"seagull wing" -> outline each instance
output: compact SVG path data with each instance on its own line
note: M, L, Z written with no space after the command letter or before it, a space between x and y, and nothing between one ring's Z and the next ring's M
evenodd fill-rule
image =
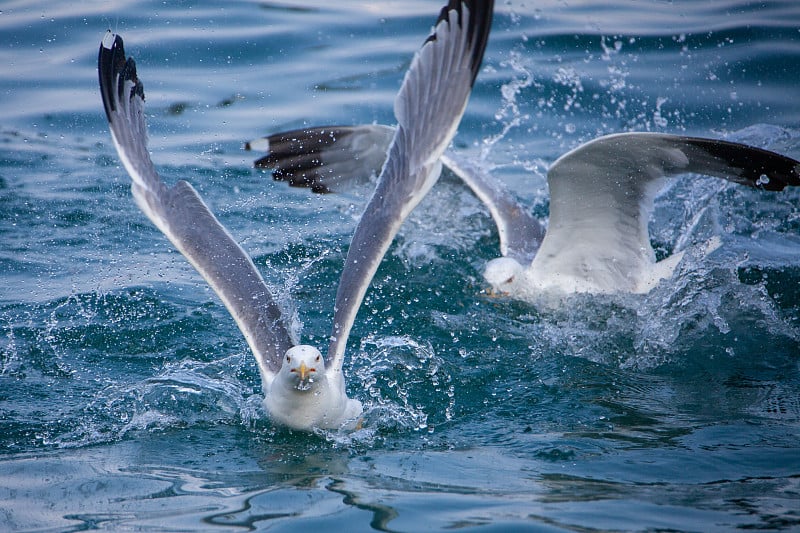
M337 292L334 309L334 320L328 356L331 371L340 373L347 339L359 307L382 258L405 218L427 193L438 178L441 168L440 158L455 134L479 69L491 25L493 2L476 0L452 0L442 10L433 31L413 59L394 104L398 124L375 190L358 224L351 242Z
M532 265L543 273L558 274L567 273L580 278L591 278L600 275L608 276L601 284L607 285L607 290L630 289L631 274L640 275L654 263L654 254L649 240L648 223L655 198L665 178L681 174L694 173L719 177L738 183L770 190L782 190L786 185L800 185L800 162L766 150L726 141L653 133L625 133L601 137L582 145L559 158L549 170L550 216L547 232Z
M508 191L498 180L491 178L484 169L448 150L442 157L442 162L458 176L488 208L497 227L500 240L501 255L513 258L522 264L530 263L537 251L544 237L545 231L543 225L523 206Z
M254 162L256 167L270 169L275 180L288 182L291 186L306 187L317 193L337 192L369 183L370 179L378 175L387 157L387 149L394 136L395 128L382 125L361 125L357 126L322 126L281 132L245 143L245 149L263 151L267 154ZM465 183L488 208L497 226L500 238L502 255L511 257L522 263L530 263L544 236L544 227L496 180L491 179L485 170L448 149L441 159L443 164Z
M357 126L328 126L300 129L277 133L245 143L245 149L267 152L264 156L255 161L255 167L270 169L275 180L288 182L291 186L308 188L317 193L339 192L355 185L366 184L378 176L387 157L387 151L395 133L395 127L380 125L361 125Z
M113 140L121 160L131 177L133 196L141 209L191 263L219 296L235 320L255 355L263 377L268 383L279 369L284 353L292 344L280 310L252 261L211 212L194 189L186 181L180 181L173 187L167 187L156 172L147 149L143 86L138 77L133 59L126 59L122 37L108 32L101 43L98 61L100 89Z

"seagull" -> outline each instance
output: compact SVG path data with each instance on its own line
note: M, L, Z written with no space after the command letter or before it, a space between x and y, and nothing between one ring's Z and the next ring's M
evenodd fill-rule
M768 191L781 191L787 186L800 186L800 161L767 150L722 140L647 132L629 132L602 136L581 145L558 158L549 168L547 179L550 197L549 223L546 228L497 181L492 179L480 166L448 149L439 160L461 179L488 208L498 229L501 257L487 262L483 274L493 293L532 303L553 301L548 297L575 294L649 293L662 279L671 277L685 250L656 262L647 227L655 199L668 178L686 174L708 175ZM246 149L268 152L254 162L256 167L272 169L274 179L320 193L333 192L369 181L383 162L394 128L382 125L312 127L278 133L245 143ZM719 244L707 243L707 253Z
M348 398L342 369L347 339L370 282L402 222L440 176L442 155L454 135L463 114L486 47L492 19L493 1L451 0L442 9L432 31L414 57L393 105L398 125L389 140L374 194L368 203L351 240L334 303L334 319L326 359L316 347L294 343L283 315L254 263L187 181L182 180L170 187L162 181L148 153L144 112L144 90L133 59L126 57L122 38L109 31L102 39L98 59L99 84L112 139L122 163L132 179L132 193L137 205L198 271L223 302L243 334L256 359L261 376L266 411L275 423L299 430L345 430L359 427L363 408L359 400Z

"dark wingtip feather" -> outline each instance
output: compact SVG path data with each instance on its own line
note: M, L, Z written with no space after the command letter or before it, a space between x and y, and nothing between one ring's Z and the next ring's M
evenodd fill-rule
M468 41L472 47L472 58L471 63L472 77L471 84L473 84L478 74L488 40L493 14L494 0L450 0L447 5L443 7L437 20L436 25L444 21L448 21L450 12L455 10L458 14L458 24L463 24L463 8L465 5L469 13L468 31ZM428 37L427 42L436 40L435 32Z
M134 85L128 97L139 96L144 100L144 92L143 85L137 75L135 61L131 58L126 58L123 40L120 35L115 35L108 30L101 43L98 56L98 71L100 90L108 122L112 122L113 113L117 110L116 103L124 98L125 81L133 81ZM116 98L113 92L116 88L117 93Z
M104 108L108 121L111 122L112 113L116 110L115 100L112 91L113 90L115 73L118 69L115 66L119 57L124 63L124 48L122 40L120 36L113 34L109 29L100 44L98 59L98 68L99 84Z
M780 191L789 186L800 186L800 162L791 158L768 150L726 141L696 138L687 138L686 142L702 149L714 157L722 160L741 171L736 181L749 186L771 191Z
M351 129L346 126L333 126L324 128L299 129L272 135L266 138L269 146L269 153L253 162L256 168L271 169L273 178L277 181L286 181L290 186L308 188L317 193L329 193L330 189L325 184L320 172L324 172L324 164L321 154L331 148L335 143L351 134ZM248 150L253 148L249 141L244 147Z

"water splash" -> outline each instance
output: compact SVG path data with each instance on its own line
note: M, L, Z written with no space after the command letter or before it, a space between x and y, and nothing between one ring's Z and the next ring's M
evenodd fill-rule
M376 425L384 429L422 431L433 432L436 424L452 420L455 404L453 379L449 363L437 355L429 342L422 343L408 336L388 337L369 336L363 339L355 363L359 369L356 374L356 380L367 393L368 397L365 402L365 425ZM431 405L436 407L431 412Z
M276 300L287 320L290 336L294 344L299 344L303 327L297 306L297 300L293 297L298 287L315 265L326 259L333 252L328 248L324 248L316 255L297 260L293 259L291 263L291 267L282 269L283 279L283 290L272 291L276 296ZM267 265L270 270L274 268L268 259Z
M500 132L483 140L481 146L480 161L486 161L494 146L506 137L511 130L519 126L530 119L529 115L522 113L517 99L522 91L534 85L534 76L523 55L515 50L510 50L508 59L502 62L500 66L510 68L514 73L509 81L501 86L502 104L500 108L495 114L495 119L501 123L502 127Z
M67 431L44 439L45 443L64 448L80 447L123 439L128 434L142 431L155 432L198 425L243 422L248 426L254 422L253 389L239 378L245 366L249 366L249 354L237 354L209 362L186 359L166 364L162 371L152 377L132 383L114 383L104 388L85 406L77 424Z

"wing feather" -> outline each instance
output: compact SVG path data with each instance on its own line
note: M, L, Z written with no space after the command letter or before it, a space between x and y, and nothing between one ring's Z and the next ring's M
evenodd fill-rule
M800 163L790 158L751 146L718 140L654 133L624 133L601 137L582 145L559 158L549 170L550 218L546 235L531 267L543 274L593 280L601 288L638 291L636 280L646 279L655 259L649 238L648 225L655 197L660 190L665 178L690 173L719 177L741 184L773 190L782 190L786 185L800 185Z
M414 57L395 102L395 113L398 124L375 190L358 224L350 245L337 292L334 308L334 319L328 355L331 371L340 373L347 339L359 307L378 266L404 219L421 200L437 180L441 169L440 157L453 138L467 103L475 77L479 69L491 25L493 1L452 0L442 10L434 30Z
M354 185L366 183L378 176L387 156L388 147L394 135L394 128L380 125L361 125L357 126L330 126L300 129L278 133L246 143L245 149L267 151L266 155L255 161L255 167L271 169L274 180L286 181L292 186L309 188L318 193L337 192Z
M279 369L283 355L292 343L279 308L251 259L218 221L189 183L181 181L171 188L165 185L156 171L147 149L146 125L144 117L144 91L132 58L126 58L121 37L108 32L101 43L98 60L100 89L113 140L123 164L132 178L132 192L139 207L201 274L221 299L243 333L257 360L263 379L268 383Z

